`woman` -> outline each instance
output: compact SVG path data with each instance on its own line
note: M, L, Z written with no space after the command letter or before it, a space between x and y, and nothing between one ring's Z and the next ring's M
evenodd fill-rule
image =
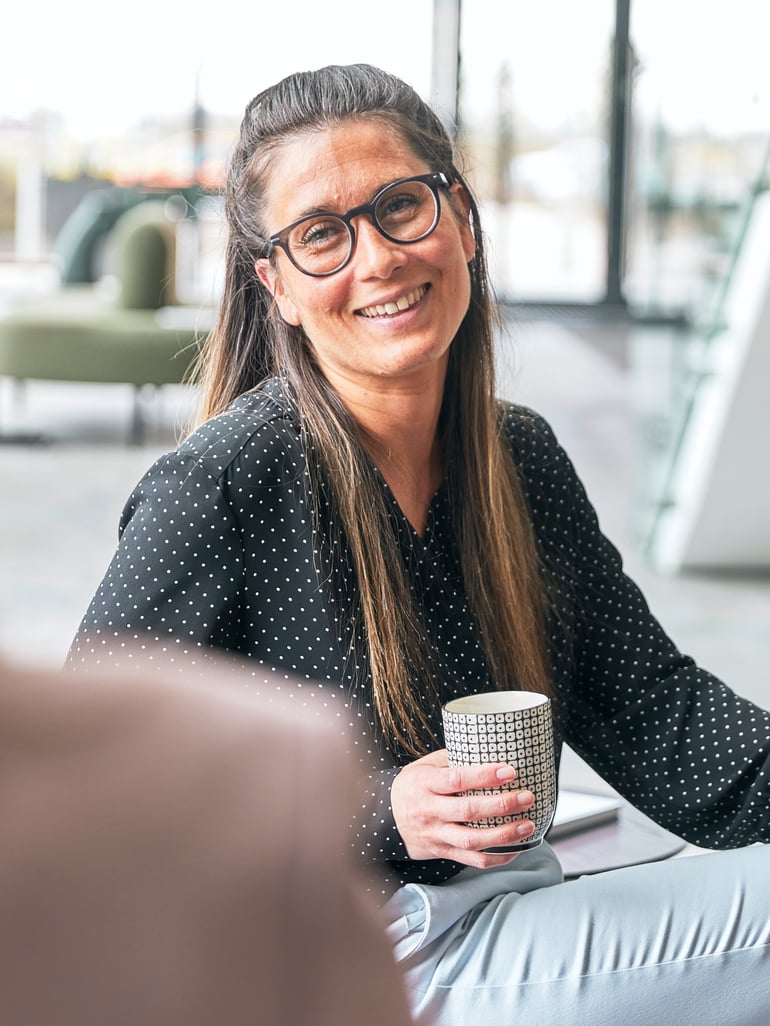
M477 207L438 119L405 83L367 65L296 74L256 97L246 110L227 185L227 274L220 319L201 359L203 406L199 427L140 482L125 508L118 551L81 626L70 660L115 660L124 636L187 652L217 647L306 680L293 699L320 708L329 689L343 691L351 716L345 726L370 776L370 800L354 822L354 846L377 870L390 932L420 1019L444 1023L537 1021L566 1023L765 1022L769 1005L770 911L762 846L565 884L549 846L516 857L482 851L522 840L533 828L521 820L477 831L465 821L519 813L535 801L527 790L463 797L515 776L506 765L450 769L441 746L440 705L459 695L511 686L547 692L554 700L556 733L641 810L694 843L716 847L746 846L770 838L766 776L770 751L770 715L736 696L680 653L659 627L604 536L573 469L545 423L531 411L496 402L492 358L494 327Z

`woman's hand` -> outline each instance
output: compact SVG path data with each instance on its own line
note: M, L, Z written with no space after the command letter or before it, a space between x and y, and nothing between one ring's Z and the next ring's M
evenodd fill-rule
M467 822L522 813L534 804L534 795L528 790L507 790L491 795L462 794L471 790L498 787L515 779L515 770L504 762L449 768L446 750L439 750L416 760L399 771L391 787L391 804L396 824L410 858L418 860L444 858L481 869L507 863L516 857L516 853L498 855L483 853L483 848L520 843L534 831L534 823L526 819L487 828L466 827Z

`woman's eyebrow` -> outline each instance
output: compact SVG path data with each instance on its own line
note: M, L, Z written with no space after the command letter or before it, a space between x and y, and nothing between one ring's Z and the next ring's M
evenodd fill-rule
M364 205L371 202L375 196L385 188L404 178L409 177L407 174L402 174L390 179L390 177L376 185L371 191L368 198L360 203L355 204L342 210L337 206L333 206L330 204L316 204L307 208L300 212L293 218L291 223L308 216L325 214L338 216L363 204Z
M327 204L315 204L317 205L310 206L298 213L296 217L292 218L292 221L300 220L305 217L315 215L330 214L339 215L340 212L337 208Z

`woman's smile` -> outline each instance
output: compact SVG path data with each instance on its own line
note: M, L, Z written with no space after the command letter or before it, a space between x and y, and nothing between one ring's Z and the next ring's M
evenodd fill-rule
M390 299L362 308L358 313L367 318L391 318L415 306L425 295L428 290L429 286L425 285L410 291L394 300Z

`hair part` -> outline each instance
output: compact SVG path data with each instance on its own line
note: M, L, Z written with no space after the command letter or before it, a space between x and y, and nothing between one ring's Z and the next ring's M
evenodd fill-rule
M378 724L387 745L418 756L440 743L430 730L437 710L425 707L426 694L438 701L435 672L381 488L359 428L314 360L312 346L302 330L285 323L254 268L266 242L265 204L273 156L288 140L361 118L379 121L403 139L417 157L466 188L476 251L469 264L471 302L451 348L440 430L453 522L467 594L493 680L498 687L551 692L545 638L546 597L536 545L518 472L501 434L494 380L494 317L477 203L455 162L452 142L437 116L412 88L396 77L368 65L333 66L292 75L256 96L247 107L229 167L224 199L228 230L225 282L218 321L196 364L202 395L198 423L224 410L233 400L275 374L284 380L297 410L311 473L331 488L357 578L357 601L350 615L350 638L364 638Z

